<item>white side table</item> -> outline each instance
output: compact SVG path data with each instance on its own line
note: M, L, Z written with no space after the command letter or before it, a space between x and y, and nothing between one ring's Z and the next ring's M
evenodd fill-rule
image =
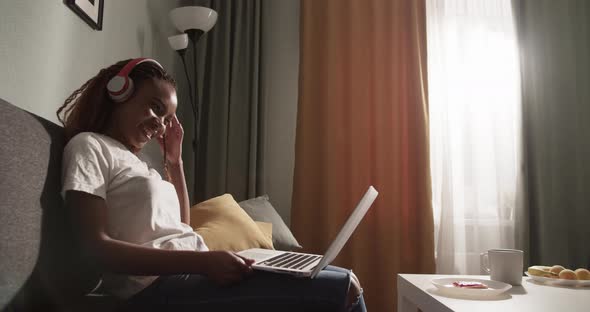
M521 286L514 286L503 295L488 300L480 299L471 300L444 296L432 285L431 280L445 277L489 279L489 276L472 276L417 274L399 274L397 279L398 299L398 312L416 312L418 308L424 312L480 312L484 311L505 312L548 312L552 311L563 312L590 312L590 287L569 287L545 285L539 284L525 276Z

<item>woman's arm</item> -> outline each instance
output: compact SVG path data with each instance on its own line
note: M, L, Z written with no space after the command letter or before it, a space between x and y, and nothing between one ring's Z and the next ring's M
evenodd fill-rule
M171 182L174 186L179 200L180 206L180 210L181 222L186 224L190 224L190 202L188 197L188 193L183 167L183 163L181 159L175 163L169 162L168 169L169 175L170 173Z
M180 209L181 223L190 224L190 201L188 197L188 192L183 168L182 153L182 143L184 131L176 115L174 115L166 129L165 138L161 137L158 138L162 152L166 151L164 156L167 162L168 173L170 176L171 182L174 186L176 190L180 205ZM166 148L163 147L165 143Z
M251 262L247 261L230 252L219 251L211 252L204 252L156 249L133 244L112 238L106 232L107 208L104 199L94 195L78 191L68 191L66 195L66 205L71 214L74 227L81 240L83 252L96 261L103 271L136 275L155 275L193 273L206 275L216 282L222 284L227 284L241 279L244 274L251 272Z

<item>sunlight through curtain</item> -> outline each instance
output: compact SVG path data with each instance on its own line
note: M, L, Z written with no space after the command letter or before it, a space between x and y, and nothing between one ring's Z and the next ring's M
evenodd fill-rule
M480 253L492 248L523 248L525 225L523 221L524 206L522 202L521 119L521 99L518 54L515 31L510 0L427 0L427 35L431 163L437 273L480 274Z

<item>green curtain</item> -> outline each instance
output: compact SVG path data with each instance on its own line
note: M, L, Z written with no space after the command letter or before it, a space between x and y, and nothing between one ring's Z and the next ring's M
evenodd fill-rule
M590 1L582 0L513 0L521 51L521 60L525 151L528 174L527 181L530 230L530 259L533 264L561 264L569 268L590 267L590 250L588 243L590 232L590 108Z
M195 1L194 5L210 7L218 12L218 20L213 29L202 38L198 48L199 88L199 100L202 106L202 126L201 151L196 166L186 166L187 175L194 194L193 198L198 202L225 193L230 193L239 201L262 193L262 149L263 117L264 108L259 96L260 90L261 0L240 1L212 0L210 1ZM185 140L185 159L192 159L192 148L186 143L192 141L192 133ZM187 55L187 59L192 59L192 55ZM186 125L185 130L193 128Z

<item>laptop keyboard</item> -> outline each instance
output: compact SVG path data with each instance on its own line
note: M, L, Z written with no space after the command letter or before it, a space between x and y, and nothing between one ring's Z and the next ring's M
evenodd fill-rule
M317 255L306 254L290 253L285 253L266 260L261 263L267 266L278 268L291 269L300 269L304 268L311 263L321 258L323 256Z

